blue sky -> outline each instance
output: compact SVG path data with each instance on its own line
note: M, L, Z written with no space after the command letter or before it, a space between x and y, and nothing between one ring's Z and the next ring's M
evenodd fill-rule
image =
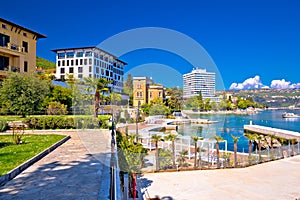
M16 0L13 6L11 1L1 2L1 7L6 9L1 9L1 16L16 23L46 35L49 38L38 40L37 55L53 61L55 60L55 56L51 49L60 48L96 45L114 35L127 30L143 27L161 27L171 29L184 34L198 42L208 53L215 63L222 76L225 88L229 89L232 83L236 82L236 87L245 88L254 85L261 87L288 84L287 88L292 85L300 82L299 74L300 60L300 1L294 0L196 0L177 1L173 0L113 0L107 1L99 0L71 1L67 0L63 1L54 0L50 1L31 0L27 1ZM147 49L131 52L120 57L128 63L126 71L147 63L155 63L168 66L183 74L194 68L189 62L171 53L153 49ZM166 78L166 72L152 78L161 82ZM180 84L181 80L175 79L174 86ZM194 66L198 68L207 66Z

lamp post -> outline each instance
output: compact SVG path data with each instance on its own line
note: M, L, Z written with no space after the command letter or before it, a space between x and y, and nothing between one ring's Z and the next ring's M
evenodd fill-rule
M136 118L136 134L135 141L138 142L138 128L139 114L140 105L140 101L138 101L138 104Z

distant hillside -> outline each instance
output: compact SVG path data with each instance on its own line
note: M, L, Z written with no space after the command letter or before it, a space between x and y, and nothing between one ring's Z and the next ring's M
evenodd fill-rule
M36 66L39 68L41 68L45 70L51 69L55 69L56 68L56 64L53 62L37 56L36 59Z
M300 106L300 90L281 90L273 89L265 90L261 89L263 90L251 90L231 91L233 95L233 96L250 97L251 97L257 102L262 104L264 103L268 104L269 107L277 107L277 108L281 107L285 107L294 106L299 108Z

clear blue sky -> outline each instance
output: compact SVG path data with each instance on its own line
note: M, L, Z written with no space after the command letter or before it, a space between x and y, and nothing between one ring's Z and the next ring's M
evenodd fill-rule
M293 83L299 83L300 51L300 1L296 0L189 0L182 1L170 0L108 0L62 1L54 0L50 1L32 0L24 1L19 0L15 1L1 1L1 17L46 35L49 38L38 40L37 55L53 61L55 60L55 56L51 49L60 48L96 45L111 36L126 30L142 27L162 27L178 31L192 38L204 47L216 64L223 78L226 89L234 82L241 83L245 80L259 75L263 84L269 86L272 80L284 79ZM193 68L185 61L167 52L151 50L131 52L121 58L128 63L127 70L145 63L158 63L170 66L182 73L189 72Z

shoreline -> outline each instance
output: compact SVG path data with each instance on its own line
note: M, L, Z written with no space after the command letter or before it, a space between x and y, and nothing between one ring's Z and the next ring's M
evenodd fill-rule
M257 110L236 110L226 111L228 110L224 111L198 111L186 110L182 110L182 113L187 114L208 114L206 115L213 114L229 114L246 115L253 114L257 114L260 112Z

